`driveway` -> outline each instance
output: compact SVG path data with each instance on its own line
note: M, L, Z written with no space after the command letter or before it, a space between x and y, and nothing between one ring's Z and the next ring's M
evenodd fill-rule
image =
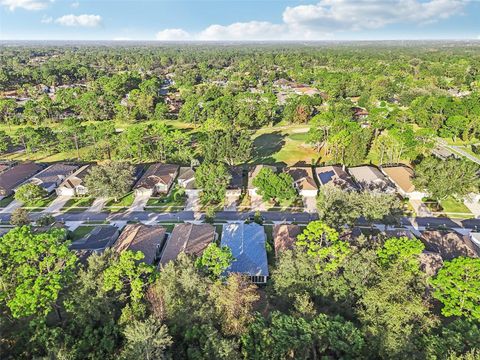
M317 204L316 197L314 196L304 196L302 199L307 212L310 213L316 213L317 211Z
M137 195L136 195L131 206L129 207L128 212L144 211L144 209L150 197L148 194L139 194Z
M20 208L23 204L22 202L15 200L13 200L13 201L0 211L0 213L12 213L15 209Z
M254 211L266 211L267 209L267 207L263 200L261 196L256 194L250 196L251 209Z
M88 212L96 213L100 213L108 199L103 197L100 197L95 199L92 205L87 211Z
M479 202L472 199L468 199L468 198L464 200L464 202L465 206L474 214L475 218L480 218L480 206Z
M225 203L224 211L237 211L237 204L240 196L237 194L230 194L226 196Z
M409 202L413 208L416 214L416 216L421 217L433 217L432 213L422 201L417 199L409 199Z
M44 210L41 212L46 213L55 213L60 212L60 211L65 205L71 197L72 196L58 196L58 197L54 199L50 205Z
M186 191L187 199L185 206L184 211L197 211L201 208L200 204L200 200L199 191L193 191L189 190L191 191Z

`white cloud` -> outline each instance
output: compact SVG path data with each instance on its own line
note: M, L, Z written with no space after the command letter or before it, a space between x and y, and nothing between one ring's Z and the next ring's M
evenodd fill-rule
M160 31L156 34L156 38L157 40L168 41L179 41L192 40L192 36L186 31L182 29L174 28L170 29L167 29Z
M73 2L72 2L70 6L73 8L78 8L80 5L81 4L77 1Z
M184 40L317 40L332 38L334 33L345 31L357 31L382 28L390 24L396 24L400 23L416 25L434 22L461 13L468 0L344 0L321 0L316 4L295 6L286 8L283 13L282 22L278 24L261 21L240 22L227 25L220 25L214 24L196 33L190 33L182 29L166 29L158 32L156 36L157 40L179 41Z
M11 11L13 11L17 8L19 8L27 10L40 10L46 8L51 1L43 0L0 0L0 4L7 7Z
M53 22L53 18L45 15L44 14L41 20L41 23L45 24L49 24Z
M55 23L65 26L74 27L95 27L100 26L103 18L99 15L94 15L86 14L78 15L68 14L70 15L65 15L56 19L55 18Z

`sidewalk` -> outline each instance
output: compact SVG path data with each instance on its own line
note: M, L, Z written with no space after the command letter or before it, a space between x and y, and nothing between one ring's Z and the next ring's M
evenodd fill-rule
M20 208L23 204L22 202L15 200L12 201L12 202L0 211L0 213L12 213L15 209Z

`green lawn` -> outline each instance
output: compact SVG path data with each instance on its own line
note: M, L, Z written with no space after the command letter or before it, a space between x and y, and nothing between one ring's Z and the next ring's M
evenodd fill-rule
M442 206L444 212L449 213L460 213L471 214L470 210L460 201L459 201L452 197L448 197L447 199L443 200L440 201L440 205Z
M67 212L75 213L84 211L92 205L95 199L96 198L86 197L75 197L70 199L69 199L62 209L62 211Z
M148 200L147 205L149 207L172 207L178 206L176 207L184 206L186 199L185 190L182 188L174 187L168 195L161 196L157 197L152 197Z
M91 226L79 226L72 232L70 232L70 237L73 242L82 238L92 231L95 228Z
M35 212L42 211L52 203L57 196L55 193L54 193L49 196L42 199L34 203L27 205L21 206L27 210Z
M0 208L3 208L9 205L14 199L14 197L13 196L9 196L7 197L6 197L0 200Z
M105 207L128 207L132 205L134 199L134 195L132 191L121 198L116 202L115 203L114 199L109 200L105 205Z

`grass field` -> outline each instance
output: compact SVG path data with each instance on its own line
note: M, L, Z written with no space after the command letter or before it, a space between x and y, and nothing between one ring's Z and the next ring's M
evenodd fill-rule
M134 199L134 195L132 191L121 198L116 202L115 203L114 199L110 199L105 205L105 207L128 207L132 205Z
M471 214L470 210L461 202L457 200L452 197L448 197L447 199L440 201L440 205L442 206L444 212L449 213L454 213Z
M6 197L0 200L0 208L3 208L9 205L14 199L14 197L13 196L9 196L7 197Z

